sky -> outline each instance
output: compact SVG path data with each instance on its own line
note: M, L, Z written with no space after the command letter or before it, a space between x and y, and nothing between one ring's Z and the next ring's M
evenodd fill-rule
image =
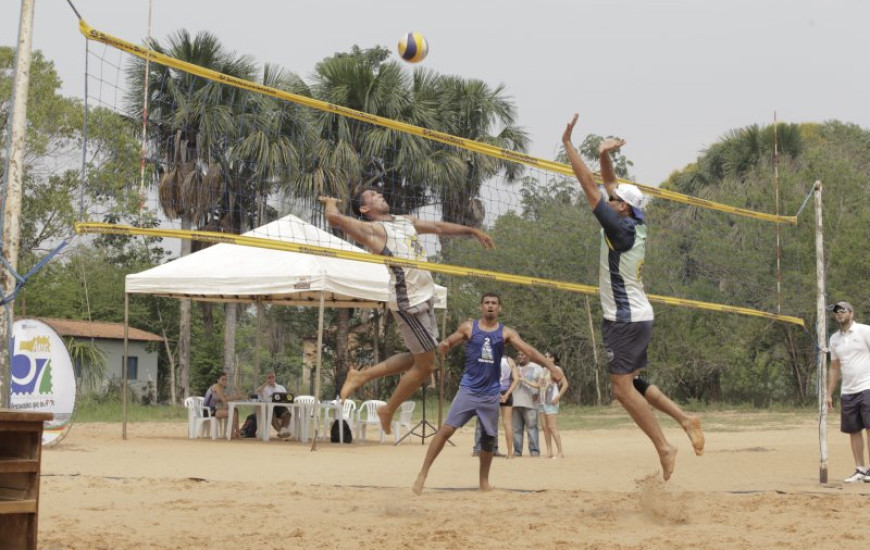
M422 2L339 0L295 1L289 0L151 0L152 36L161 41L177 29L212 31L230 49L290 69L309 81L316 62L337 52L383 45L395 51L399 37L412 29L426 35L431 49L422 65L440 73L480 79L491 85L503 84L518 108L518 123L532 136L531 155L554 159L566 123L576 111L579 115L575 145L588 133L622 136L628 143L622 152L635 163L632 172L638 182L656 186L732 129L773 123L774 113L780 122L820 122L835 119L870 128L870 65L867 61L870 2L863 0L446 0ZM63 82L64 95L83 96L84 44L75 15L66 0L36 0L33 46L54 62ZM147 37L149 0L72 0L90 26L135 44ZM0 9L0 45L16 45L21 2L3 0Z

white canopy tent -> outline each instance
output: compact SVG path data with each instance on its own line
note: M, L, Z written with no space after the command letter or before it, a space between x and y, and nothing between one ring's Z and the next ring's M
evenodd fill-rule
M126 325L129 294L144 294L202 301L258 303L320 307L315 382L315 394L320 397L321 358L324 307L385 308L388 298L389 276L386 265L348 260L318 255L275 250L224 243L220 243L137 274L128 275L125 280L125 321ZM289 215L244 234L249 236L364 253L365 251L294 216ZM446 287L436 286L436 309L446 309Z

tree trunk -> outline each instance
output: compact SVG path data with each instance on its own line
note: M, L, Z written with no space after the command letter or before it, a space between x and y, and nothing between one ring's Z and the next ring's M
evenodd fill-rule
M178 354L179 365L181 372L181 383L183 395L185 399L190 396L190 351L191 329L191 301L187 299L181 299L179 306L179 331ZM181 242L181 250L180 255L183 257L191 253L191 241L184 238ZM190 230L192 226L189 214L183 214L181 221L182 230Z
M809 376L809 368L805 373L801 366L803 362L800 351L798 349L792 331L789 327L785 326L781 329L784 331L786 344L785 348L788 355L797 399L801 402L805 401L808 395L808 390L806 382Z

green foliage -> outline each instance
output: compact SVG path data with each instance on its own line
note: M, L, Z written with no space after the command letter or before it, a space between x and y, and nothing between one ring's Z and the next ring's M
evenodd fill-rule
M107 366L105 353L91 341L72 338L67 338L65 341L66 346L73 364L81 366L81 387L87 393L92 393L99 388L105 376Z
M579 148L581 154L589 163L598 163L599 159L599 145L606 139L622 139L617 136L610 136L604 137L593 134L589 134L584 140ZM615 175L620 178L625 179L633 179L629 171L633 164L621 151L621 148L617 148L610 152L611 156ZM567 157L558 159L562 162L567 163ZM560 155L564 157L564 152Z

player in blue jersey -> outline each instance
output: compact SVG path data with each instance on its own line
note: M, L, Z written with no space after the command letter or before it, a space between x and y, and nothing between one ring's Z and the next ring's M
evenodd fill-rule
M562 135L564 148L590 208L602 227L599 267L599 292L604 314L602 333L608 359L613 394L655 446L659 456L664 480L668 480L673 473L677 448L668 442L649 404L671 416L680 423L690 439L696 454L702 455L704 447L704 437L698 417L687 415L662 392L639 377L637 371L647 366L647 350L651 337L654 314L644 290L642 278L647 232L642 209L643 195L636 186L617 182L610 155L611 151L624 145L624 139L607 139L599 146L599 160L606 196L601 193L592 174L572 144L571 137L578 118L576 113Z
M479 320L467 321L438 345L439 353L443 356L453 347L466 340L466 353L465 368L458 391L450 407L445 423L441 426L431 442L419 474L411 489L417 494L421 494L431 465L455 431L477 415L484 432L481 438L479 481L481 491L491 491L488 477L492 459L499 415L501 363L505 344L509 343L517 350L524 353L550 370L552 378L557 381L563 377L562 371L533 347L523 341L515 330L498 322L501 306L499 295L487 292L481 299L481 316Z

